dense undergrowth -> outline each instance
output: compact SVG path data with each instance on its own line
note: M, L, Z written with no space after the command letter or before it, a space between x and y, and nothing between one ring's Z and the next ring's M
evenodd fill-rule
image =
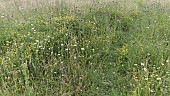
M1 14L0 23L0 83L0 95L5 96L28 96L32 95L45 96L49 95L52 96L170 96L170 46L169 42L170 40L170 15L165 8L158 3L155 3L151 5L138 4L138 8L126 9L127 5L117 2L110 2L107 4L99 4L94 7L89 5L86 10L80 10L76 7L72 8L64 3L60 7L56 7L42 11L44 9L33 9L27 12L17 12L17 14L9 15Z

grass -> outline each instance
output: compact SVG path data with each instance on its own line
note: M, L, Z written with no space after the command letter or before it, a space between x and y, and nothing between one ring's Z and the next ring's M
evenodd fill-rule
M0 22L0 95L5 96L76 96L170 96L170 27L170 16L168 4L152 1L148 2L144 0L114 1L89 1L90 3L80 0L73 3L67 3L71 1L62 2L53 0L29 1L19 1L11 0L10 3L1 2L1 5L7 5L1 7Z

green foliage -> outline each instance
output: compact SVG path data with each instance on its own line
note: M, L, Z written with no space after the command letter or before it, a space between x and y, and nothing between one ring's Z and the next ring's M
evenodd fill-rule
M95 8L89 8L86 13L69 13L69 7L62 5L62 9L57 9L50 13L46 14L36 11L26 13L22 13L23 17L19 19L15 17L11 18L1 16L0 29L0 86L0 95L13 95L20 96L27 95L25 96L36 95L41 96L45 95L56 96L64 95L73 96L132 96L130 95L139 96L168 96L170 92L170 75L169 69L170 67L170 46L169 17L169 13L162 13L163 11L162 7L149 11L154 6L146 7L139 5L139 9L123 10L119 3L112 2L112 3L105 5L100 5ZM30 15L34 13L34 16Z

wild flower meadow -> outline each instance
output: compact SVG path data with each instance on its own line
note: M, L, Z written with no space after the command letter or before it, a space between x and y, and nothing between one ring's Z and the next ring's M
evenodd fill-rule
M73 2L66 0L66 2L54 0L44 1L46 0L28 1L25 0L21 1L9 0L9 2L2 0L1 5L5 5L0 8L0 95L3 96L81 96L170 96L170 19L169 4L164 2L156 1L134 0L119 0L121 1L113 0L104 1L86 0L88 1L78 0Z

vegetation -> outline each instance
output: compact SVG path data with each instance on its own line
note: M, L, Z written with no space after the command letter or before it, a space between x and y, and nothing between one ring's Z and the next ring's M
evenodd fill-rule
M30 8L28 2L28 6L21 6L18 1L13 1L13 3L8 3L13 5L13 8L9 7L6 11L1 9L0 20L0 95L5 96L76 96L170 96L170 16L168 4L157 2L148 2L140 0L110 1L111 2L94 1L90 3L82 5L78 3L74 3L70 5L66 2L59 2L52 0L48 2L41 0L46 3L39 2L35 4L41 4Z

